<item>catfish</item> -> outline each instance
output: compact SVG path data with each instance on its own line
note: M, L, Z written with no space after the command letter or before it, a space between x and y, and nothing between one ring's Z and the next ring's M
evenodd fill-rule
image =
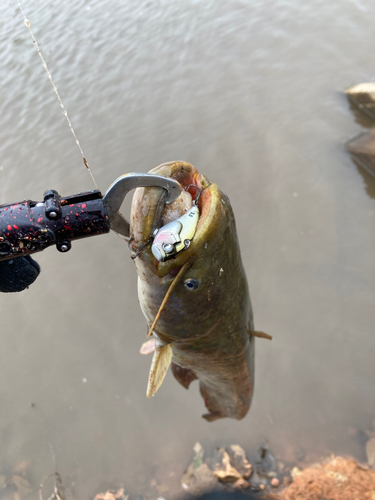
M208 421L228 417L242 420L250 408L254 387L254 336L272 338L266 334L254 331L253 314L245 271L242 262L233 211L228 197L213 183L187 162L175 161L155 167L150 173L172 178L180 183L184 197L172 219L189 210L189 200L198 207L199 217L194 235L183 250L164 260L158 260L152 251L150 239L155 233L155 220L160 212L160 202L164 192L159 188L137 188L132 201L130 228L131 237L129 245L137 257L134 261L138 275L138 299L152 337L140 350L146 353L154 351L147 392L148 397L153 396L160 386L170 366L174 376L184 388L188 389L192 381L198 379L201 393L208 411L203 417ZM162 217L171 219L172 208L166 206Z

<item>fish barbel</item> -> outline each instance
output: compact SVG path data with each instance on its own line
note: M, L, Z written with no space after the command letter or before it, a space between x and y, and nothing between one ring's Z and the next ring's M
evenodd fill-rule
M183 189L187 189L194 201L200 192L198 204L199 218L195 233L188 247L168 260L160 261L155 258L151 250L151 245L146 245L135 260L138 277L138 293L140 305L148 324L152 329L155 350L150 373L148 396L153 395L161 384L170 364L175 377L186 389L195 378L200 380L200 390L209 413L202 416L209 421L227 417L242 419L250 408L254 385L254 336L268 336L254 331L253 316L247 282L241 258L234 217L228 197L221 192L216 184L211 183L190 164L180 161L176 161L155 167L150 173L172 178L180 183ZM154 222L162 194L160 188L139 188L135 191L131 211L131 248L135 252L147 241L154 230ZM152 351L145 346L144 353Z

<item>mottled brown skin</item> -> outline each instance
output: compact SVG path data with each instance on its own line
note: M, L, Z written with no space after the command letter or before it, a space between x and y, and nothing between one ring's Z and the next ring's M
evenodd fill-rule
M245 273L243 269L233 213L229 200L218 188L216 184L211 184L189 164L184 162L172 162L153 169L152 173L172 177L186 186L194 182L199 187L204 188L199 200L200 218L196 233L189 248L181 252L174 258L163 263L154 259L149 244L135 261L139 278L138 285L139 298L142 310L150 326L165 295L179 270L189 259L192 263L173 293L162 312L154 331L161 340L170 344L173 352L172 369L174 375L186 389L196 377L200 382L200 390L209 413L202 416L210 421L226 417L242 419L250 408L254 381L254 338L247 333L253 330L253 316ZM152 229L154 213L162 191L157 188L138 188L133 199L131 220L132 246L135 250L148 239ZM194 291L187 291L183 284L187 278L199 279L200 286ZM189 192L195 195L197 189Z

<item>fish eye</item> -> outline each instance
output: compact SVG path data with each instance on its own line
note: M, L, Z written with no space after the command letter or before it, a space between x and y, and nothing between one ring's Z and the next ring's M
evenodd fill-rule
M199 286L199 280L198 280L194 278L189 278L191 279L186 279L184 282L184 286L186 290L191 291L192 291L196 290Z

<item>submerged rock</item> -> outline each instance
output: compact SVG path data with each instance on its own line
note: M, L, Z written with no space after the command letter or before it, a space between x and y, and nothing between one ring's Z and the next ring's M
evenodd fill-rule
M214 472L215 477L220 481L226 483L232 483L243 479L241 474L232 466L230 462L230 458L228 452L223 448L218 449L218 454L221 455L221 460L217 463L216 468Z
M208 467L207 463L203 463L204 453L204 449L198 441L194 446L194 459L193 461L183 475L181 482L182 488L187 492L193 495L200 495L212 490L216 485L217 481L212 470Z
M94 500L127 500L129 499L129 495L125 495L124 488L119 488L121 489L113 490L108 490L104 493L99 493L95 495Z
M369 83L364 83L353 85L346 89L345 93L357 102L362 104L373 103L375 104L375 82L367 82Z
M346 146L347 150L361 167L365 169L370 174L375 177L375 130L370 130L372 131L362 133L347 142ZM351 102L355 104L361 111L363 111L372 118L375 119L375 82L370 82L351 86L345 92Z
M205 492L220 489L244 490L252 487L247 480L250 476L252 472L252 467L246 457L244 450L239 445L231 445L228 449L222 448L217 448L213 457L204 462L204 451L199 442L194 447L194 459L182 477L182 488L193 495L199 495Z
M271 484L272 487L275 488L279 487L280 483L279 479L275 477L275 478L272 479L270 484Z
M275 458L272 454L268 448L268 443L263 443L258 450L259 458L256 463L256 471L259 476L264 478L271 479L277 477L278 469L277 463Z
M230 463L241 475L245 479L251 478L252 470L252 466L249 462L246 457L245 451L238 445L231 445L229 448Z
M182 486L183 490L193 495L200 495L206 492L213 490L216 485L217 481L212 470L208 466L207 464L203 464L197 467L196 468L192 462L184 474L181 481Z
M354 85L345 90L346 94L352 102L358 106L361 110L365 112L373 118L375 118L375 82L368 82L370 83L365 83Z
M375 177L375 131L368 132L364 132L353 138L346 143L346 149L360 165L362 167L370 174Z

